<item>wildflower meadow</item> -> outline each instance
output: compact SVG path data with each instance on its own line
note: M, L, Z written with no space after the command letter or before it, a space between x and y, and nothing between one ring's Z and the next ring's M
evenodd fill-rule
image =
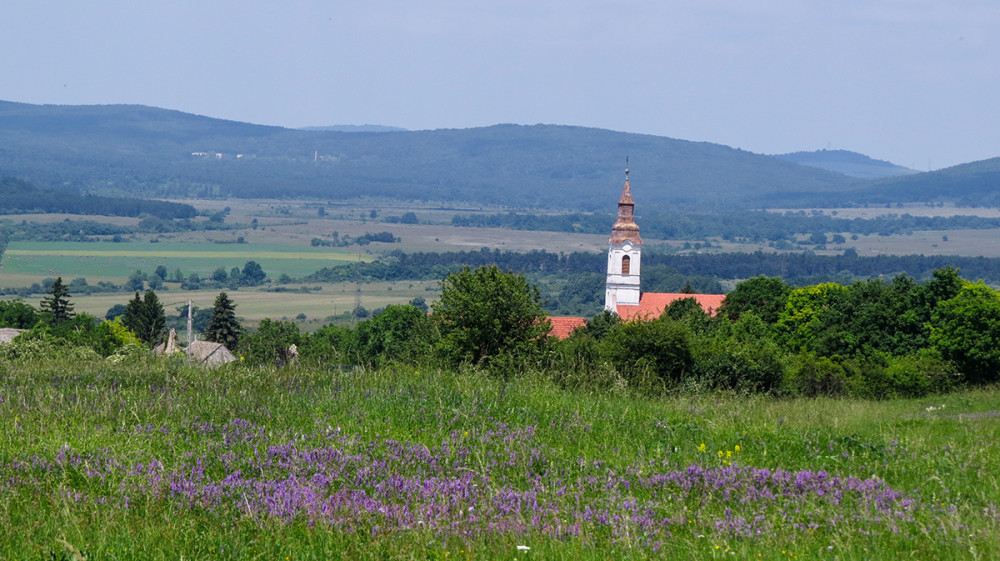
M753 559L997 559L1000 530L1000 409L997 389L986 388L920 399L875 401L704 394L643 397L568 391L529 371L504 379L469 368L438 370L388 366L370 370L296 366L280 369L228 367L213 372L142 356L118 362L62 356L0 363L0 559L644 559L648 558Z

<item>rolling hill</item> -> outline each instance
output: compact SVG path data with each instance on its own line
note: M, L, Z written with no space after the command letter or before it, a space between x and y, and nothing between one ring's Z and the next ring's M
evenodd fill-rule
M961 206L1000 206L1000 157L963 164L939 170L890 179L879 180L871 184L868 189L868 199L872 202L919 202L952 201Z
M606 209L609 196L614 198L621 184L626 156L631 158L633 186L647 210L673 206L754 207L774 204L790 195L797 198L851 187L852 178L718 145L580 127L545 125L505 125L459 130L356 132L295 130L233 122L143 106L47 106L0 102L0 173L48 185L74 188L93 193L125 193L135 196L183 197L210 196L251 197L303 197L335 200L365 196L523 208Z
M156 197L306 198L336 200L376 197L407 201L583 211L606 211L621 187L626 156L631 159L633 192L647 214L683 208L730 209L864 203L905 184L874 183L835 172L714 144L589 128L555 125L499 125L478 128L413 131L299 130L222 120L163 109L134 105L60 106L0 102L0 175L13 176L48 186L75 189L85 193ZM944 193L979 195L984 189L962 183L976 178L962 173L933 175L919 191L929 196ZM917 174L901 180L918 180L929 174Z
M808 152L797 152L785 154L775 155L776 158L807 166L819 168L853 177L865 179L877 179L915 174L920 172L911 169L896 165L890 162L874 159L859 153L843 150L820 150Z

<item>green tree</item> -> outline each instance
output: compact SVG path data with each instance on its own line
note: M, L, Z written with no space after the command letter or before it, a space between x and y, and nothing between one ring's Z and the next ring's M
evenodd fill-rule
M356 332L348 327L331 324L323 327L310 334L303 336L302 343L299 347L300 353L303 359L319 363L331 363L338 364L343 362L348 357L357 356Z
M204 336L207 341L219 343L231 350L237 350L242 328L236 316L235 311L236 304L229 298L227 292L221 292L215 300L207 326L204 331Z
M621 323L620 317L615 313L604 309L601 313L597 314L586 320L584 329L580 331L584 334L589 335L598 340L604 338L613 328Z
M148 291L143 295L136 291L134 298L127 303L125 312L122 316L122 324L131 330L140 339L148 345L153 346L160 342L166 327L166 319L163 307L154 291Z
M853 357L872 356L886 353L899 356L911 353L926 345L927 337L926 320L919 315L921 288L913 279L905 275L898 275L889 284L878 278L855 282L846 287L846 291L830 301L830 305L818 316L814 331L816 338L812 349L822 356L840 355Z
M0 300L0 327L20 329L29 329L35 325L39 319L39 315L36 309L30 305L20 300Z
M779 317L776 327L778 338L787 348L793 351L806 352L814 349L818 333L822 326L822 314L847 292L847 288L835 283L823 283L816 285L798 288L790 292L784 310Z
M1000 346L996 345L1000 338L1000 295L983 282L965 284L954 298L939 303L933 312L930 339L931 344L940 351L943 357L954 362L971 382L992 382L1000 379Z
M728 292L718 312L733 321L738 321L743 313L753 313L766 323L773 324L777 322L780 315L784 310L791 288L779 278L775 277L758 276L741 282L729 293Z
M264 282L266 275L261 266L256 262L251 260L246 263L239 277L243 286L258 286Z
M261 321L257 329L249 331L241 336L239 349L240 354L248 365L264 365L283 366L289 363L291 358L290 351L291 344L299 345L301 338L298 327L294 322L277 321L266 318Z
M126 305L120 304L116 304L109 308L105 315L105 319L109 321L113 321L117 318L124 315L127 309Z
M429 312L429 307L423 297L415 297L410 301L410 305L415 307L425 314Z
M126 282L126 286L129 290L136 291L142 291L146 280L146 275L140 270L135 270Z
M377 365L393 361L407 361L412 362L430 353L438 338L438 331L433 321L423 311L412 305L390 305L368 320L357 325L358 358L365 360Z
M73 317L73 306L69 300L70 292L59 276L53 283L46 295L41 301L40 306L42 314L49 324L53 325L67 321Z
M160 265L156 267L154 272L155 276L159 277L161 281L165 281L167 277L168 273L167 269L164 265Z
M467 266L458 272L450 273L441 281L442 292L440 299L432 306L433 316L441 331L443 352L451 361L477 363L486 362L502 353L516 354L534 352L543 344L550 329L537 287L528 283L523 275L504 271L495 265L471 269Z

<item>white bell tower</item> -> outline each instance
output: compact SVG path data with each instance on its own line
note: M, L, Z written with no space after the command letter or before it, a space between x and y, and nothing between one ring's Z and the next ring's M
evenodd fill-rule
M618 213L609 241L608 265L607 269L605 310L617 313L617 305L638 305L640 297L640 274L642 241L639 235L639 228L634 219L634 206L628 177L629 169L625 169L625 181L621 197L618 204Z

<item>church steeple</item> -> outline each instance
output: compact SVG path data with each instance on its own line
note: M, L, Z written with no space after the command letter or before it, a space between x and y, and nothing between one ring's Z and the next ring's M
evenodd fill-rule
M638 245L643 244L639 235L639 228L634 219L634 208L635 204L632 195L628 176L629 174L629 168L625 168L625 180L621 197L618 203L618 212L616 221L613 225L610 240L610 244L622 243L628 240L634 245Z
M608 266L607 270L605 310L617 313L617 305L638 305L640 297L640 263L642 242L634 216L634 202L629 181L629 170L626 166L624 184L618 204L618 213L609 240Z

